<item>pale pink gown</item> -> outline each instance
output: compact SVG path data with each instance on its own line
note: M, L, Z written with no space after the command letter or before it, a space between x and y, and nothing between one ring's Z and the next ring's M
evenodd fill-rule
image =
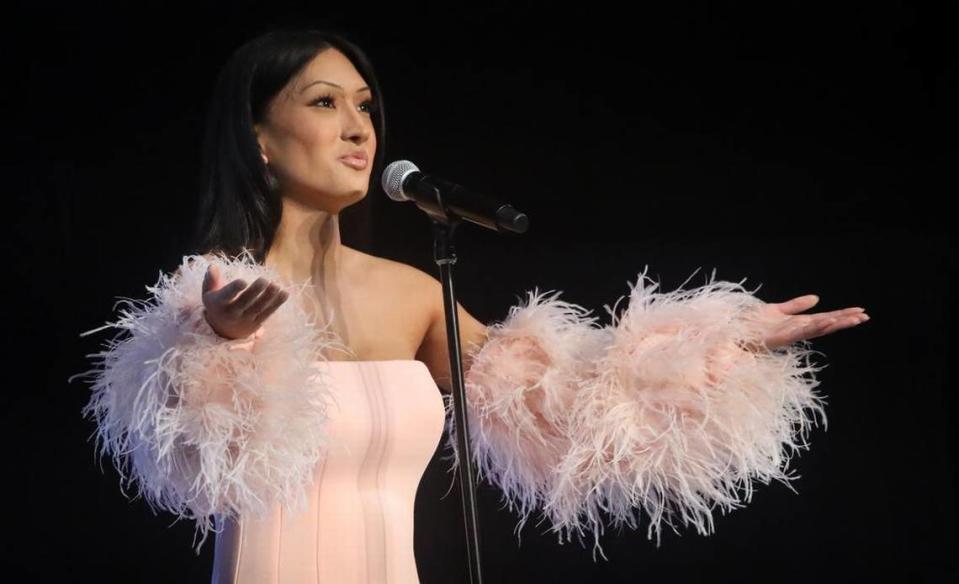
M329 411L329 452L317 465L307 510L294 513L277 503L267 518L258 520L228 519L217 524L223 528L216 538L212 583L265 584L419 584L414 554L414 503L419 482L442 437L445 418L443 398L424 362L412 360L386 360L382 361L317 361L316 366L326 368L326 378L335 400Z

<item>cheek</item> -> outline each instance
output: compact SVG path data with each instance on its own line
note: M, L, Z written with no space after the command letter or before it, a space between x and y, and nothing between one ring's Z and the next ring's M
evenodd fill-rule
M318 124L312 124L304 123L295 128L292 138L301 151L315 157L327 154L332 154L331 149L336 142L337 136L335 129Z
M335 132L328 129L304 124L287 135L283 150L283 162L285 172L295 180L308 180L317 173L328 174L328 169L335 160L335 143L337 139Z

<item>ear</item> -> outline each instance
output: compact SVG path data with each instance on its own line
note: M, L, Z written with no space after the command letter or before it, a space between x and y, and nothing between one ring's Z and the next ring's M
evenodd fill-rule
M268 164L269 160L267 153L266 139L264 133L260 124L254 124L254 130L259 147L259 148L264 164Z

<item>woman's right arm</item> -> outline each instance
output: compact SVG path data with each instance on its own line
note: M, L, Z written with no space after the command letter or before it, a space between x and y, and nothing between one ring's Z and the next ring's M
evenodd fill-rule
M231 340L215 332L203 311L204 279L212 262L227 281L253 282L262 277L278 283L277 274L245 254L233 259L222 256L187 256L174 275L161 274L156 286L146 286L152 297L145 301L123 299L118 321L107 325L121 331L97 354L94 368L73 376L90 378L92 395L82 414L96 422L99 454L111 456L124 484L133 484L150 505L196 521L203 536L196 553L212 528L214 514L264 514L277 500L292 506L305 503L304 487L312 481L314 465L325 450L328 391L313 362L323 356L324 345L340 345L312 323L298 301L283 302L251 335ZM287 289L294 298L301 291Z

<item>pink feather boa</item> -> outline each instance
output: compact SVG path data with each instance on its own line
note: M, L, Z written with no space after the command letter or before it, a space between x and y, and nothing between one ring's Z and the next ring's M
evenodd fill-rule
M615 526L637 527L639 510L645 510L650 519L648 537L656 532L658 548L662 520L672 525L674 514L706 536L714 530L711 508L716 505L731 510L741 505L736 489L742 484L750 501L754 476L767 484L774 478L788 485L786 448L797 449L797 431L803 446L810 423L805 411L819 412L826 423L823 399L812 390L818 385L807 341L776 351L749 351L741 347L761 346L768 325L755 309L764 303L735 282L711 281L697 288L657 294L657 285L645 286L645 271L631 290L628 307L618 319L607 305L614 324L599 328L583 307L532 291L525 305L513 306L504 322L492 324L484 345L469 347L472 364L465 376L472 454L478 473L500 489L509 506L521 515L517 533L535 509L540 509L562 541L587 529L594 533L594 558L604 526L603 511ZM454 417L447 416L453 470L458 466ZM452 396L447 396L447 413L452 412Z

